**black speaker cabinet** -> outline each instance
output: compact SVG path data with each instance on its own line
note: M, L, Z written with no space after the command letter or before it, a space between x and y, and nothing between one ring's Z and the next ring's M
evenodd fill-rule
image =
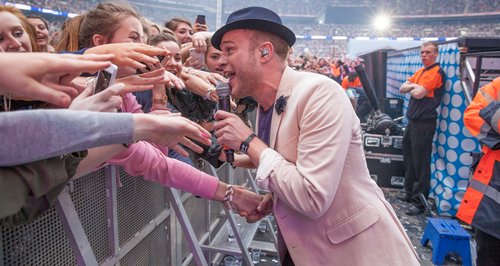
M386 154L399 155L403 156L403 136L397 136L387 135L375 134L363 133L363 143L364 149L367 154L371 153Z
M403 155L384 154L372 153L369 154L365 153L367 163L368 167L371 177L375 180L379 187L390 188L404 188L404 172Z

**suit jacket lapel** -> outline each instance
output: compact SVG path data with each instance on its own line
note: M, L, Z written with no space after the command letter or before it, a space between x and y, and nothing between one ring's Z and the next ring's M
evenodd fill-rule
M277 99L282 96L286 97L288 101L291 92L293 81L293 71L290 67L286 67L283 73L278 90L276 96L275 101L275 105ZM291 108L287 105L284 111L279 115L277 114L275 106L273 106L273 112L271 125L270 138L270 147L274 149L276 141L278 131L281 124L282 119L287 113L287 108Z

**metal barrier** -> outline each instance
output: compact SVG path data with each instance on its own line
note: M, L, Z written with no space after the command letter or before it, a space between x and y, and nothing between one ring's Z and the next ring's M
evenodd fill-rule
M0 265L113 265L118 263L122 265L186 265L195 263L191 250L181 227L169 204L169 189L141 178L129 176L120 167L107 166L70 182L67 187L60 196L57 204L32 223L13 227L1 227L0 242ZM190 193L179 193L179 201L184 208L192 226L194 234L201 244L208 244L225 221L222 205L218 202L192 197ZM235 169L236 183L240 184L245 173L244 169ZM222 166L219 176L224 182L228 179ZM206 250L204 254L208 261L213 261L212 255Z

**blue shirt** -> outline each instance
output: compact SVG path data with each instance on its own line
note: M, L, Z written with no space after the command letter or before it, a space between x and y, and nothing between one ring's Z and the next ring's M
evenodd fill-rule
M265 111L260 106L259 109L260 114L259 112L258 127L258 137L263 141L269 146L270 144L270 135L272 116L274 107L274 103L269 109Z

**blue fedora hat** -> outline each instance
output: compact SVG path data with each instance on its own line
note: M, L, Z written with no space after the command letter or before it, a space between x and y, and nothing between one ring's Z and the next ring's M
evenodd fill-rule
M289 29L283 25L280 17L274 12L268 9L261 7L248 7L236 11L230 14L225 25L216 31L211 38L211 42L214 47L220 50L221 41L224 34L229 31L237 29L250 29L263 31L272 33L280 37L286 41L291 48L296 40L295 34Z

